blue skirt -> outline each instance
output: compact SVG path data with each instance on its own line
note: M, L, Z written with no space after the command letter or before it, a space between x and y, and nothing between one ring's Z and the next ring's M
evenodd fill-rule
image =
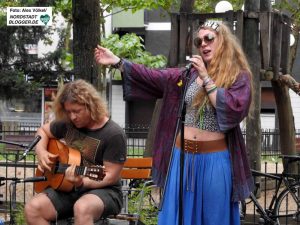
M232 181L232 177L230 155L228 150L223 151L203 154L197 154L185 153L184 159L183 188L183 225L240 225L239 207L238 202L231 202ZM179 205L180 161L180 149L175 147L170 167L169 175L165 188L163 204L158 216L158 225L178 225Z

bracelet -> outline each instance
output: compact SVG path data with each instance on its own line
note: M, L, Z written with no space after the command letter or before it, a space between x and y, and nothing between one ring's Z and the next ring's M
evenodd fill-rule
M205 87L206 91L208 91L213 88L216 87L216 84L212 82L208 83Z
M213 84L212 85L208 87L207 85L205 88L206 92L210 91L210 90L215 88L216 86L217 85Z
M110 66L115 69L119 69L123 63L123 60L124 59L120 58L119 62L113 65Z
M212 80L209 76L208 74L203 80L202 88L203 87L204 87L210 83L211 81L212 83Z
M206 87L210 85L215 86L214 82L211 78L209 81L204 84L206 85L203 85L203 88L208 88Z
M217 86L214 86L213 88L208 91L207 90L207 95L211 94L213 92L217 89Z

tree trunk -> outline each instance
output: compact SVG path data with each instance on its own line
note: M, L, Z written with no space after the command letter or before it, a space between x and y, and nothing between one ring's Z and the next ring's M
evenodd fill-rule
M260 158L261 154L261 125L260 121L261 99L260 71L261 67L259 61L260 63L259 38L259 22L257 18L250 18L246 16L244 20L244 30L243 43L244 49L248 57L249 62L253 75L252 79L253 83L253 92L252 96L253 104L253 110L252 117L248 117L246 121L246 142L247 150L249 155L250 163L251 167L260 170L261 166ZM256 0L245 0L245 11L250 12L259 12L260 7L259 4L260 2Z
M281 83L287 86L291 89L297 94L300 95L300 83L295 80L291 75L287 74L279 76L279 79L280 83Z
M295 154L296 150L295 134L294 119L292 109L293 108L289 107L291 104L288 88L284 86L279 85L277 81L272 81L272 85L275 96L278 114L279 121L280 135L280 143L281 153L286 155Z
M94 58L94 49L99 42L100 38L100 23L99 14L100 6L98 0L72 0L73 32L73 53L74 69L75 77L83 79L91 83L97 88L97 80L98 68L95 63Z
M279 13L274 13L273 18L273 40L272 46L273 52L272 57L272 66L274 74L274 78L272 81L272 85L275 96L279 121L280 141L280 149L282 154L295 154L295 130L293 114L289 92L288 88L279 84L280 72L287 73L289 72L289 62L288 58L289 54L289 30L290 30L289 26L284 26L282 22L285 18ZM289 20L284 22L289 23Z

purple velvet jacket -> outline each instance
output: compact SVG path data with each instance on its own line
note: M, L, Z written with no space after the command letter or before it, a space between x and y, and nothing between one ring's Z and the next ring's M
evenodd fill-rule
M154 182L159 186L163 186L166 176L176 130L176 123L180 106L180 99L183 86L179 85L184 73L182 68L154 69L149 69L142 65L132 63L124 59L124 72L122 72L124 100L151 100L161 98L162 102L159 119L157 124L154 145L154 149L152 149L153 161L153 169L152 174ZM248 197L253 188L253 181L246 153L245 145L239 123L247 116L251 100L251 89L250 85L249 74L245 72L241 72L235 83L229 89L217 88L217 97L216 108L218 124L221 132L225 133L231 157L232 165L233 181L232 200L237 201ZM189 84L197 77L197 71L192 68Z

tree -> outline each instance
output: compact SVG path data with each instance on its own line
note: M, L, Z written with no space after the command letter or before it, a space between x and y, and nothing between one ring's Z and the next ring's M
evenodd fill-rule
M119 7L125 10L132 9L134 13L137 10L146 8L151 9L161 7L167 9L169 9L174 0L160 1L150 0L152 1L120 0L115 1L109 0L100 1L98 0L90 0L86 1L74 0L65 0L59 0L54 2L57 10L61 11L64 16L73 24L73 54L74 70L75 76L89 81L95 85L101 93L105 89L106 79L106 70L101 66L99 71L98 68L95 64L93 57L93 50L101 41L105 36L104 24L105 24L104 12L112 12L113 7ZM72 12L70 9L72 6Z
M99 42L100 38L100 23L99 16L100 8L99 0L73 0L72 3L73 32L73 51L74 73L76 78L81 78L86 80L96 86L98 70L94 60L94 55L93 53L95 48Z
M26 75L33 76L34 80L45 84L55 77L68 73L72 68L77 78L82 78L91 82L95 85L98 83L99 90L102 91L105 84L105 70L103 69L98 77L98 67L94 65L93 50L105 35L104 24L105 22L103 13L106 9L111 12L112 8L117 6L124 7L124 10L129 9L137 10L143 8L159 7L170 8L171 1L160 2L152 1L105 1L101 2L97 0L83 1L73 0L67 0L47 1L48 5L45 5L45 1L39 0L29 0L25 1L18 0L14 1L0 2L0 8L4 9L9 6L35 6L39 5L47 6L51 5L54 9L54 14L61 13L67 21L67 29L60 31L60 43L55 53L47 55L44 59L29 59L24 49L20 49L16 52L14 51L16 44L21 48L26 40L14 40L14 37L24 37L26 32L30 35L35 34L35 43L40 39L44 39L50 43L51 39L47 37L47 30L41 28L23 27L19 30L15 27L6 27L6 16L4 12L0 17L0 37L2 41L0 43L0 62L10 68L15 70L15 65L20 65L24 74L24 78ZM70 49L69 39L70 35L70 30L72 23L74 28L73 49ZM7 63L19 52L23 52L19 60L12 65ZM23 35L15 35L21 30ZM100 27L102 28L100 37ZM55 67L55 72L51 68ZM67 64L70 66L65 66Z
M21 97L25 101L30 98L33 102L37 97L36 92L39 87L38 83L34 82L30 83L26 81L27 74L32 68L31 64L34 59L29 56L26 52L25 45L23 44L28 44L35 43L38 37L45 37L45 32L38 27L12 27L6 26L6 15L3 9L7 6L13 6L10 2L0 3L0 9L2 9L0 12L0 71L1 75L0 88L0 100L11 100L14 98L20 99ZM30 107L30 104L25 107Z
M25 44L37 44L39 40L44 40L44 42L50 44L52 41L50 35L53 31L51 28L30 26L6 26L6 7L14 7L47 6L43 0L35 0L21 1L17 0L15 1L0 2L0 70L2 77L0 85L2 99L20 98L22 97L33 98L37 97L36 92L39 87L53 83L58 75L67 72L62 64L61 58L63 58L64 52L60 47L55 52L47 55L43 58L39 59L35 56L27 54L25 47ZM64 36L64 31L59 32L63 38ZM64 39L62 38L59 44L60 46Z

